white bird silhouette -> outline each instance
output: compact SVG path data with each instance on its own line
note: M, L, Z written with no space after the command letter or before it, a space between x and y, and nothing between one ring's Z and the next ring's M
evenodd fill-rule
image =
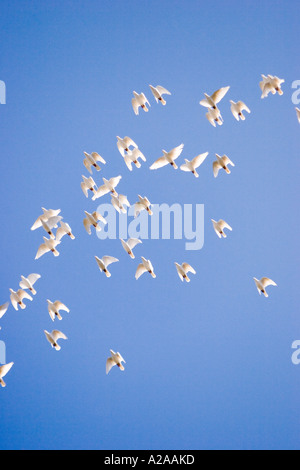
M283 90L282 92L281 86L285 81L284 79L280 79L271 75L266 76L262 74L262 79L263 79L260 83L260 87L262 91L262 94L261 98L263 99L267 97L268 97L269 93L271 93L275 95L277 91L279 95L283 95Z
M299 124L300 122L300 109L299 108L295 108L296 110L297 117Z
M218 108L213 108L215 109L209 109L206 115L206 117L208 120L212 125L212 126L216 128L216 125L222 126L224 122L220 111Z
M49 252L52 252L55 257L58 257L60 254L56 248L61 242L58 240L46 239L48 238L43 237L44 243L40 245L37 254L35 258L36 260L40 258L44 255Z
M142 263L138 265L138 266L135 277L137 281L144 273L148 272L154 278L156 278L156 275L155 275L153 266L150 260L146 260L143 256L142 259Z
M93 167L98 171L102 170L101 169L97 162L99 162L103 164L106 164L106 162L97 152L93 152L90 154L89 154L86 152L84 152L85 157L84 162L83 160L84 165L91 175L93 173L92 168Z
M98 189L92 177L87 178L83 175L82 174L83 182L81 182L81 187L83 192L88 199L88 192L90 191L94 194L95 194L97 189Z
M256 286L260 295L263 294L267 299L269 296L267 292L266 293L266 288L269 286L277 286L277 284L275 282L268 278L265 277L260 280L259 280L255 278L254 279Z
M195 275L196 273L196 272L193 267L188 264L189 263L184 263L181 265L175 262L175 265L179 276L182 282L184 282L185 279L189 284L190 280L189 277L186 275L190 272Z
M26 306L23 301L25 299L32 301L33 299L27 292L21 289L16 292L11 289L9 289L11 294L10 296L11 302L15 310L18 311L18 307L20 306L20 308L24 310L26 307Z
M209 153L207 152L205 153L197 156L191 161L185 159L185 164L181 165L180 169L183 171L187 172L191 172L197 179L199 176L199 175L196 170L196 169L200 167L207 157Z
M32 232L33 231L41 227L42 227L42 222L47 222L50 218L55 217L57 217L61 212L61 210L56 210L50 209L48 210L44 208L42 208L43 212L44 213L40 216L38 218L31 228Z
M37 281L41 278L41 275L32 273L34 274L30 274L26 279L24 276L21 276L22 281L21 281L19 285L21 289L26 289L30 290L33 295L36 295L37 292L36 291L33 287Z
M106 374L108 375L111 370L114 366L118 366L121 371L122 371L126 370L122 364L123 361L126 365L126 362L120 354L119 352L115 353L112 349L111 351L110 349L111 357L108 358L106 364Z
M4 389L6 386L6 384L3 379L9 372L14 365L13 361L12 363L7 364L0 367L0 384Z
M9 302L6 303L0 306L0 319L5 315L9 307Z
M86 211L85 212L86 218L84 218L83 223L86 230L89 235L91 235L91 225L95 228L97 232L101 232L101 227L99 223L101 221L104 225L105 223L106 226L107 222L105 219L101 214L96 211L92 214L91 214Z
M140 150L139 148L136 148L132 150L134 151L130 151L126 154L124 154L124 160L128 169L131 171L133 170L132 168L132 164L136 164L135 165L137 168L141 168L141 163L139 162L139 158L140 158L145 162L146 162L146 158Z
M224 87L220 89L213 93L213 95L209 96L208 94L204 93L204 94L206 98L204 100L200 101L200 105L209 108L217 109L217 105L225 96L229 90L230 86L226 87Z
M139 115L139 109L140 107L146 112L150 111L149 110L147 106L147 103L150 108L151 106L149 102L144 93L139 94L134 91L133 90L134 97L132 100L132 106L134 111L136 115Z
M50 333L46 330L44 330L44 332L49 343L51 344L52 348L56 349L56 351L60 351L61 350L61 346L58 345L58 340L61 339L67 340L68 339L66 335L63 333L57 330L53 330L52 333Z
M222 236L225 238L227 238L227 236L224 230L226 228L231 231L233 230L223 219L219 220L218 222L212 219L213 226L216 233L221 240Z
M48 311L51 318L53 322L55 321L55 317L57 317L61 322L62 318L60 314L60 310L70 313L70 312L69 308L65 306L62 302L58 301L52 302L49 300L47 300L48 306Z
M47 222L43 221L42 222L42 226L47 233L50 237L50 238L54 240L55 239L55 235L53 233L52 229L58 227L58 223L63 219L61 216L56 216L58 217L51 217Z
M56 240L62 241L60 240L66 235L68 235L73 241L75 238L75 237L72 232L72 230L69 224L62 222L60 222L60 226L57 231L56 234Z
M118 195L117 197L113 195L111 197L111 201L114 208L120 213L126 213L127 211L125 207L125 206L130 207L130 204L127 198L127 196L123 195Z
M229 170L228 165L233 165L231 166L235 167L235 164L225 155L222 157L217 154L216 155L217 159L218 160L213 163L213 170L215 178L217 178L218 175L220 170L223 169L225 170L227 174L231 174L231 171Z
M135 218L144 210L146 210L151 217L153 214L153 213L150 208L151 206L152 205L147 197L144 197L144 198L139 195L139 201L136 203L134 208L135 212Z
M175 161L181 154L183 150L185 144L181 144L181 145L175 148L168 152L167 153L164 149L163 152L164 155L154 162L150 168L150 170L154 170L159 169L170 164L174 169L178 169L178 167L175 162Z
M137 244L142 244L142 241L138 239L134 238L130 238L126 243L122 238L121 241L122 245L124 249L129 255L132 259L136 259L135 258L133 251L133 250Z
M109 256L105 256L101 259L96 256L95 256L99 269L105 273L107 278L109 278L111 277L111 273L107 270L107 267L111 264L117 262L119 262L119 260L113 257Z
M231 100L230 102L231 104L231 111L236 120L238 121L242 120L243 121L246 119L243 113L243 111L245 111L249 113L251 113L251 112L247 105L241 101L238 101L236 104L235 102Z
M154 87L151 85L149 85L150 88L157 103L160 102L165 106L166 105L166 101L164 100L162 96L165 94L167 95L171 95L171 94L168 90L163 87L159 85L155 87Z
M130 147L138 148L137 144L129 137L127 136L122 139L121 137L117 136L117 146L122 156L124 157L125 153L127 153L131 151Z
M98 188L92 199L94 201L99 198L109 193L114 194L112 195L117 196L118 194L115 190L122 178L122 176L118 176L118 177L111 178L110 180L103 178L104 185Z

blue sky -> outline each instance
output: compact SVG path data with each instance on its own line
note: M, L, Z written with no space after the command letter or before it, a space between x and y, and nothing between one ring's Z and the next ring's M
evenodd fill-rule
M7 104L0 107L2 228L0 233L1 261L0 304L8 300L10 288L17 289L21 274L41 273L37 296L25 311L16 312L11 308L1 322L0 338L7 345L7 360L16 362L7 379L8 388L1 390L0 449L299 449L299 368L291 363L291 344L300 337L298 292L299 272L298 236L299 128L292 99L292 82L300 78L299 60L297 55L299 3L282 1L245 2L169 1L44 1L2 0L0 23L0 77L7 85ZM108 163L94 180L123 174L120 190L134 204L138 194L147 195L153 203L205 204L205 247L199 252L184 252L184 241L145 241L136 253L152 260L158 279L146 276L135 282L134 275L138 262L127 258L118 240L101 241L94 235L89 238L82 224L84 210L92 211L98 204L84 198L80 188L81 174L88 175L82 163L84 151L98 151ZM42 207L61 208L63 217L72 227L77 240L63 239L58 260L50 255L33 261L44 232L30 230ZM165 147L166 151L184 142L185 150L179 162L207 151L211 153L201 168L199 179L167 167L155 173L147 170ZM232 88L220 106L225 122L223 127L213 128L205 118L205 109L198 105L204 94L228 85ZM130 174L116 148L116 135L133 137L147 157L147 164ZM259 83L262 72L285 78L284 95L261 100ZM236 164L231 176L212 177L212 164L215 153L226 153ZM47 311L47 298L65 302L72 311L61 323L52 324ZM132 90L145 91L152 104L150 112L136 117L131 107ZM125 374L115 370L105 376L105 362L111 348L120 351L127 362ZM43 329L61 329L70 337L58 354L45 340ZM112 266L112 279L106 279L97 269L94 257L107 254L120 258L120 263ZM229 99L246 101L252 112L244 123L237 123L230 112ZM190 262L198 272L189 285L180 283L173 262ZM270 276L279 286L271 289L269 300L258 296L252 277ZM161 84L173 92L165 108L153 102L148 84ZM209 219L224 218L235 229L226 241L217 239Z

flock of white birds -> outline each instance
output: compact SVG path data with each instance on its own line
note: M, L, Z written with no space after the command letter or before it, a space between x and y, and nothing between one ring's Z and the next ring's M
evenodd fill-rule
M43 212L32 226L31 230L44 229L50 238L43 237L43 242L37 251L36 260L50 252L57 258L60 254L57 248L61 243L62 238L67 235L73 240L75 239L70 225L64 222L59 210L55 210L42 208ZM103 177L103 185L98 188L92 176L82 178L81 188L86 198L91 191L93 201L110 193L112 206L120 213L126 213L126 207L132 207L126 196L117 193L116 189L123 176L114 177L108 180ZM37 293L33 285L42 277L38 274L31 274L26 277L22 276L19 285L20 289L16 291L10 289L10 297L11 303L15 310L26 308L25 299L32 301L33 297L26 291L29 291L33 296ZM129 137L122 138L117 136L117 147L128 169L133 172L133 165L140 169L141 165L140 159L146 163L145 157L135 142ZM224 121L218 106L228 92L231 87L223 87L211 95L205 94L205 98L199 103L208 110L206 116L208 120L214 127L223 125ZM182 153L184 148L182 144L168 152L163 149L163 155L151 165L150 170L157 170L170 164L174 169L178 169L176 161ZM283 95L281 87L285 80L271 75L262 75L260 86L262 93L262 99L267 98L269 93ZM105 225L108 221L97 211L91 214L85 211L84 226L90 236L92 226L98 232L102 230L101 223ZM208 156L207 152L197 156L190 161L185 158L185 163L180 166L181 171L192 173L195 177L199 177L197 170ZM99 163L106 164L105 160L96 152L88 153L84 152L84 165L90 174L93 175L93 170L100 171ZM47 300L49 314L52 321L62 320L61 311L70 312L68 307L58 300L54 302ZM214 177L218 176L220 170L224 170L227 174L231 173L229 166L236 166L226 155L221 156L217 154L213 166ZM148 113L150 104L144 93L139 94L133 91L132 107L137 116L140 108ZM235 102L231 100L231 112L237 121L246 119L243 112L252 113L247 105L241 101ZM62 339L67 340L67 336L57 329L50 332L44 330L45 335L52 348L58 351L62 348L57 342ZM111 354L106 363L106 374L116 365L123 371L125 361L119 352L111 350ZM141 256L142 261L137 268L135 278L139 279L143 274L149 273L153 278L157 278L151 261ZM196 275L195 269L189 264L185 262L181 264L175 263L178 275L182 282L190 282L189 273ZM134 207L135 218L144 210L152 217L151 203L147 197L138 196L139 198ZM111 274L107 267L120 260L108 255L101 258L95 257L99 269L109 278ZM166 106L166 101L163 96L172 94L163 86L150 87L151 91L157 103ZM136 259L133 251L136 246L143 243L140 239L131 238L127 240L120 240L125 251L131 258ZM268 297L266 287L278 285L272 280L264 276L261 280L254 278L259 294ZM225 229L232 231L231 226L224 220L216 221L212 219L213 227L219 238L226 237ZM0 383L2 387L6 386L3 379L15 363L10 363L0 367ZM4 316L9 307L9 301L0 307L0 319ZM300 124L300 110L296 108L297 117ZM52 233L55 228L57 233Z

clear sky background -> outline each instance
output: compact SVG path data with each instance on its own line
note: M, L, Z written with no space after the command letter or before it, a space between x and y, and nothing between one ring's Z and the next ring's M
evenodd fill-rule
M15 312L11 306L1 323L0 339L7 343L7 361L16 363L7 378L7 388L0 391L0 449L299 449L299 367L291 364L292 342L300 339L299 318L299 125L292 100L292 82L300 78L298 35L300 4L294 1L105 1L44 1L2 0L0 22L0 78L7 84L7 105L0 107L0 189L2 222L0 234L1 258L0 305L9 299L9 288L17 289L21 274L39 273L43 276L37 285L38 295L25 311ZM147 241L137 248L135 262L126 256L119 241L101 241L85 232L82 222L85 210L94 211L99 204L86 200L80 188L81 174L88 176L83 164L83 151L98 151L108 163L94 178L99 185L104 177L124 175L118 190L134 204L138 194L147 195L152 203L205 203L205 247L199 252L185 252L184 241ZM60 209L76 235L75 241L64 238L59 259L49 254L34 262L44 231L30 232L30 227L41 212L41 207ZM185 146L181 161L207 151L211 154L200 169L200 179L168 167L153 173L148 168L161 154L161 148L168 150L183 142ZM232 87L220 106L225 122L223 127L213 128L205 118L205 109L198 105L204 94L228 85ZM116 135L133 137L148 159L141 170L128 171L116 147ZM284 77L284 96L271 96L262 102L259 84L261 73ZM217 180L213 179L212 164L215 153L226 153L236 164L231 176L221 173ZM135 117L131 105L132 90L145 92L153 105L149 113ZM125 374L115 368L107 378L104 371L110 347L121 352L127 362ZM53 325L47 311L47 299L64 301L72 312ZM237 123L230 112L229 99L245 101L253 112L244 123ZM69 338L58 354L46 341L43 330L61 329ZM190 262L198 272L189 285L180 283L173 262ZM152 260L158 279L145 275L137 283L133 277L141 255ZM270 298L259 297L252 277L269 276L278 283L278 288L270 288ZM94 257L109 254L121 260L111 268L112 278L107 280L97 267ZM218 240L209 219L225 219L235 229L226 240ZM156 104L147 85L163 85L172 92L166 107Z

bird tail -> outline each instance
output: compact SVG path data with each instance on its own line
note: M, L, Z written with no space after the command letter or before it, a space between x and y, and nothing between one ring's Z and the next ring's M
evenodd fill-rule
M2 388L5 388L6 387L6 383L2 380L4 379L0 379L0 386L1 384Z
M36 295L37 293L35 289L33 288L29 290L31 291L33 295Z
M227 174L231 174L231 170L230 172L229 168L226 168L225 170Z
M141 163L138 161L137 160L135 164L137 168L141 168Z
M130 257L133 259L135 259L135 256L132 251L130 252L129 253Z
M117 365L121 371L125 371L125 369L123 365L121 364L117 364Z
M174 161L173 163L173 167L176 171L178 168L178 167L176 163Z
M162 97L161 100L160 100L163 106L164 105L165 107L166 103L166 102Z
M72 233L69 235L72 240L75 240L75 237Z
M190 283L190 279L187 275L185 278L187 283Z
M23 310L26 309L26 305L22 302L23 303L19 304L21 309Z
M151 276L154 278L156 278L156 276L154 272L151 272Z
M55 257L57 257L61 254L55 249L53 253Z
M55 351L60 351L61 349L61 348L57 343L55 347L53 347L57 350Z
M111 277L111 273L108 271L105 272L107 278L110 278Z
M62 321L62 316L58 313L60 312L56 312L56 317L57 315L58 320Z

